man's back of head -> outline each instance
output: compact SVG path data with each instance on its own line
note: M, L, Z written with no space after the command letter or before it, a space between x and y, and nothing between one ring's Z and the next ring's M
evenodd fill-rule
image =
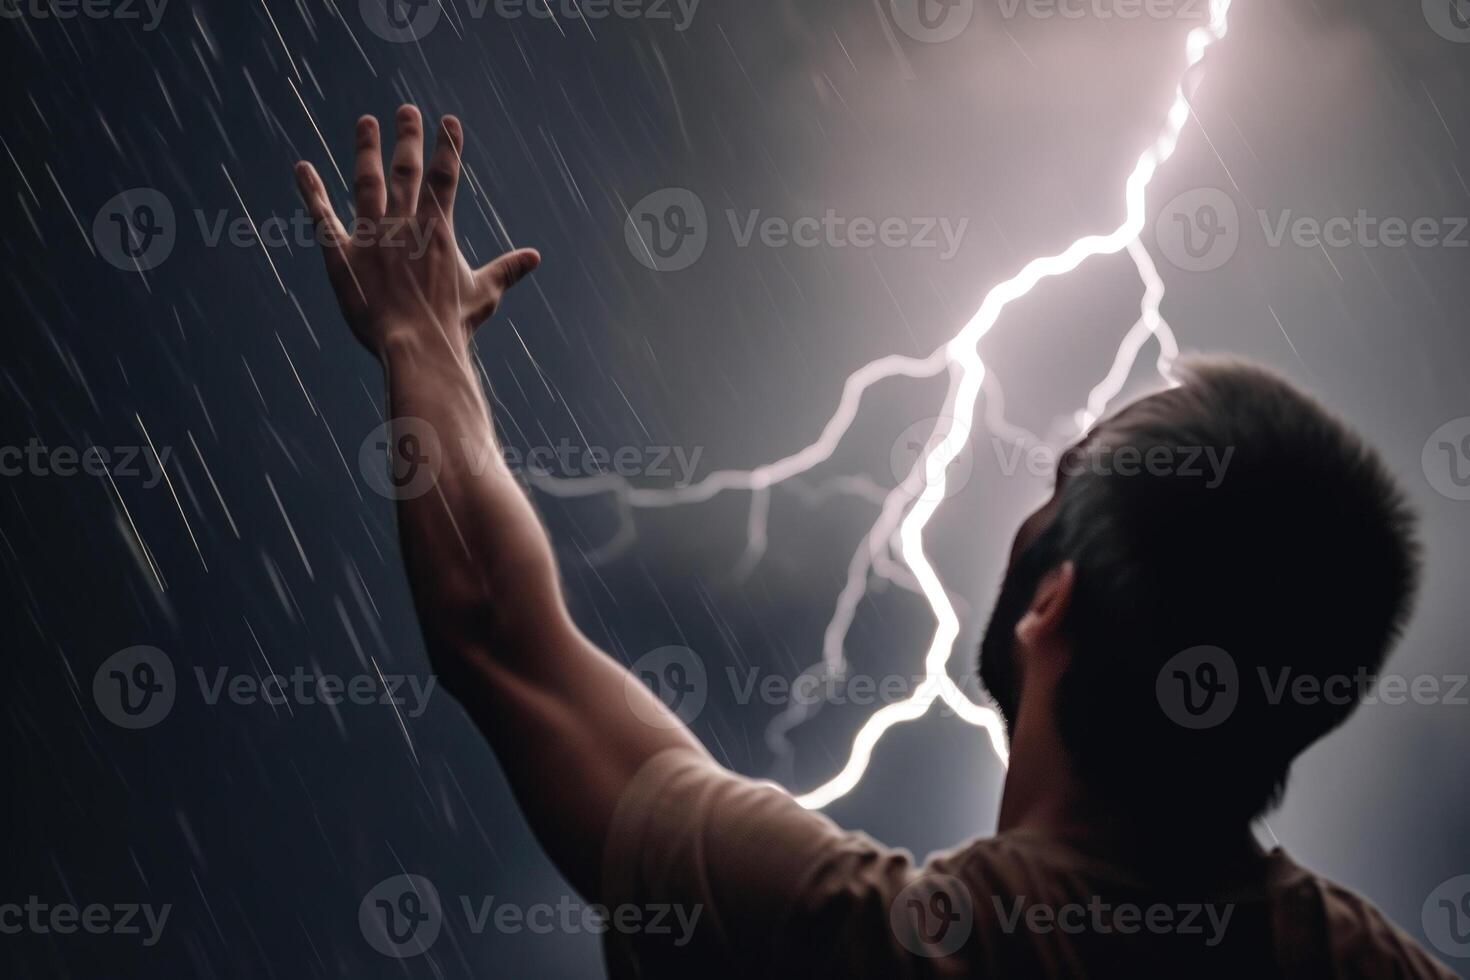
M1405 622L1418 575L1412 518L1400 491L1375 452L1315 401L1275 374L1240 361L1211 358L1182 363L1177 386L1133 403L1104 421L1064 457L1048 515L1016 554L983 649L982 672L1013 728L1025 672L1009 661L1016 609L1029 601L1045 573L1069 561L1075 572L1063 625L1071 654L1055 691L1055 725L1078 774L1099 796L1201 823L1244 823L1266 811L1279 796L1294 757L1351 715Z
M1209 358L1180 365L1176 387L1133 403L1100 424L1063 458L1053 498L1023 522L982 648L981 671L1010 731L1010 757L996 835L973 840L922 863L802 809L783 792L729 775L706 761L671 752L650 763L619 810L605 858L611 894L642 899L673 894L712 910L721 924L706 947L678 950L644 941L609 945L616 976L625 962L661 963L656 975L679 975L676 965L738 962L741 936L761 936L755 962L782 975L1067 977L1106 976L1446 978L1449 974L1364 899L1257 843L1249 825L1279 796L1294 757L1348 717L1403 625L1415 586L1417 561L1410 513L1385 467L1360 438L1284 379L1244 363Z

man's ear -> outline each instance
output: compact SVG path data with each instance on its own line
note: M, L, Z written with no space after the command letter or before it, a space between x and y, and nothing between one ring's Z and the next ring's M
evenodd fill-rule
M1061 637L1075 580L1075 564L1070 561L1066 561L1046 573L1038 584L1029 607L1016 626L1016 638L1019 646L1028 650L1042 650L1054 648Z

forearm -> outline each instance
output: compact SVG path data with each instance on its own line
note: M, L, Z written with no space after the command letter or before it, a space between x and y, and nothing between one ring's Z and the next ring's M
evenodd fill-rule
M596 895L601 848L617 801L643 764L659 751L676 747L704 751L688 730L620 664L591 644L573 624L562 600L550 545L529 500L504 462L468 351L406 343L384 352L392 418L420 420L404 427L435 435L421 450L437 473L433 487L398 504L401 546L431 659L446 688L462 703L493 748L531 825L553 860L583 894Z
M456 340L425 339L429 331L418 330L385 346L383 356L395 453L405 435L417 441L413 450L432 475L432 482L417 492L401 493L398 507L401 548L421 620L433 655L464 647L466 642L494 644L497 658L516 657L533 642L531 634L546 628L548 618L565 621L549 542L529 501L505 464L468 348ZM455 664L436 665L453 675Z
M386 187L377 120L367 115L357 122L353 187L359 216L407 221L426 248L409 250L388 238L348 237L316 169L304 161L296 166L297 184L323 238L326 270L349 326L386 369L394 462L411 464L409 483L398 495L401 546L430 659L444 686L465 706L498 755L531 825L554 861L582 892L595 895L601 850L613 810L642 765L667 747L703 752L696 739L656 697L577 631L562 601L551 548L533 508L502 458L467 345L477 326L493 315L505 291L538 266L539 252L518 248L472 270L457 246L452 219L464 137L457 118L445 116L425 174L421 115L405 105L395 115L398 137Z

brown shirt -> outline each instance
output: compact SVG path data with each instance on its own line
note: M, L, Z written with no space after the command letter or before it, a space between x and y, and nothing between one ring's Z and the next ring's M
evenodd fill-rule
M1170 977L1453 978L1365 900L1297 865L1278 849L1230 883L1195 892L1187 886L1160 887L1052 841L1018 831L975 841L917 867L907 852L886 848L861 833L844 832L823 815L804 810L777 786L740 777L686 751L672 750L654 758L642 770L617 808L604 853L602 901L609 911L605 950L611 978L833 976L842 977Z

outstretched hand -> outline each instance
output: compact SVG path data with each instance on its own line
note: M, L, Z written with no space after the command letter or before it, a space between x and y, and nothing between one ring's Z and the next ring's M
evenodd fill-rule
M458 249L452 219L464 137L458 119L445 116L425 174L422 120L417 108L403 105L396 114L397 140L385 183L377 121L366 115L357 123L353 233L342 227L316 170L304 161L295 168L303 197L317 224L327 270L346 319L359 340L383 361L394 453L409 455L403 439L413 438L414 467L427 467L433 491L395 493L402 553L431 664L447 689L465 707L496 751L527 817L563 873L586 895L596 897L601 887L601 854L616 807L646 762L672 748L714 765L682 720L615 658L597 649L578 629L564 601L551 545L527 496L499 450L483 387L465 348L476 326L492 314L506 290L540 263L536 251L520 248L473 270ZM575 774L575 788L547 773Z
M405 104L395 113L396 137L389 177L385 182L378 119L368 114L357 121L354 178L355 216L350 234L335 213L320 175L308 161L299 162L295 169L299 190L316 225L329 277L345 317L358 340L380 358L393 344L449 343L455 351L463 347L478 326L493 314L506 290L539 265L540 254L529 248L515 250L473 270L459 249L454 232L454 203L460 174L463 131L458 118L445 115L425 174L423 121L418 108Z

